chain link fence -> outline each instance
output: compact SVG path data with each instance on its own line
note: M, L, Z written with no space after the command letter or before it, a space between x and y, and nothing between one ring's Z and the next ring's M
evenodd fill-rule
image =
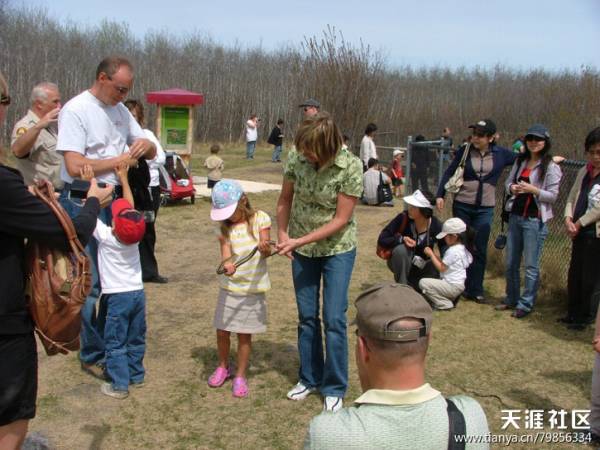
M571 252L571 240L564 230L563 214L567 197L579 171L587 162L579 160L565 160L560 166L563 174L557 199L553 207L554 217L548 224L548 233L541 258L541 289L552 296L565 298L566 294L568 268ZM381 163L387 166L391 164L393 150L398 149L405 150L404 158L405 196L417 189L435 194L443 174L454 156L454 151L443 140L415 142L410 136L405 146L401 146L386 142L385 146L377 146L378 155ZM501 231L501 205L503 204L504 184L511 168L507 167L499 179L496 191L496 206L489 243L487 269L502 277L505 269L504 252L493 247L495 239ZM439 214L441 220L451 217L451 199L447 198L445 211ZM357 155L359 146L355 148ZM503 228L507 233L507 225Z

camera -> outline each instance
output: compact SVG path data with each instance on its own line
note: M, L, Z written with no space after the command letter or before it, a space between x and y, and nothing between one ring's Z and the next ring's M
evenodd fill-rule
M499 250L503 250L506 246L507 242L507 236L504 234L499 234L496 239L494 243L494 247Z
M83 199L87 197L87 193L90 187L90 182L85 180L78 179L74 179L71 185L69 193L69 197L72 198ZM98 182L97 185L101 188L105 188L107 185L103 182Z

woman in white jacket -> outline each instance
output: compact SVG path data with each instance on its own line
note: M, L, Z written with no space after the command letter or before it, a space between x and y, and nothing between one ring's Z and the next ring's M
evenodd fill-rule
M366 128L364 137L361 142L360 149L360 158L363 164L363 173L367 170L368 166L368 162L370 158L378 159L376 148L373 138L378 127L373 123L369 123Z

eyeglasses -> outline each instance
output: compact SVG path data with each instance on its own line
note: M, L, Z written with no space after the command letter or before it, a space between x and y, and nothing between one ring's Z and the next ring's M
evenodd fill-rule
M486 134L482 132L477 131L473 131L472 134L473 137L476 137L481 138L486 137Z
M10 96L1 95L0 100L0 104L6 106L10 105L11 101L11 100Z
M130 89L126 87L121 86L117 86L115 83L113 86L121 95L126 95L129 91ZM113 81L112 77L107 75L107 78L111 81Z

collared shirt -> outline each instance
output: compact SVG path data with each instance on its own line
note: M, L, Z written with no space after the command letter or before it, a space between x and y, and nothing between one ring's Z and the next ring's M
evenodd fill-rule
M55 123L41 130L28 155L22 158L17 158L17 167L23 176L24 180L27 185L33 184L36 180L41 179L49 180L53 185L55 189L62 189L63 183L60 177L60 170L63 160L62 154L56 152L57 134L57 127ZM27 114L16 123L13 129L11 139L11 145L25 133L39 122L39 118L32 110L28 110Z
M304 449L356 449L437 450L447 448L449 436L449 421L447 411L447 404L440 392L434 389L427 383L418 388L401 391L372 389L367 391L356 400L357 406L342 409L336 413L321 413L311 421L304 445ZM467 436L483 436L488 434L489 430L485 414L479 403L470 397L459 395L450 398L464 415ZM481 444L467 443L466 450L488 449L490 444Z
M293 148L289 153L284 170L285 179L294 183L294 195L289 224L289 234L291 238L299 238L317 229L331 221L335 215L337 204L337 197L339 193L359 198L363 192L361 161L346 149L339 150L332 163L318 169ZM356 221L353 214L346 226L334 234L320 241L311 243L297 249L298 253L308 257L316 257L329 256L346 252L356 248Z

